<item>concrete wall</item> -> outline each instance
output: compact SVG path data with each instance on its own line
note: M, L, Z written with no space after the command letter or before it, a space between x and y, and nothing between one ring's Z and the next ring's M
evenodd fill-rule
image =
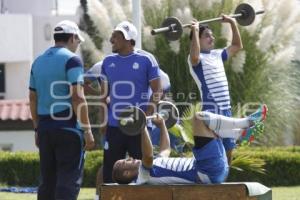
M55 7L55 0L9 0L2 0L5 8L6 13L25 13L33 15L40 15L38 16L50 15ZM60 0L56 0L58 1Z
M75 15L76 10L80 3L80 1L78 0L0 0L0 12L5 13L26 13L38 16L45 16L53 14L56 15Z
M21 99L28 98L28 94L29 76L32 62L36 57L44 52L48 48L54 45L53 36L53 31L54 27L59 21L67 19L77 21L78 17L74 15L75 11L70 15L61 15L64 14L70 14L61 9L56 10L55 0L0 0L0 13L0 63L5 63L5 90L4 99ZM12 151L37 151L34 142L34 135L33 131L0 131L0 149L12 147ZM65 4L68 5L72 4L72 9L67 6L71 11L75 8L74 4L78 5L80 1L72 3L75 0L57 0L58 6Z
M3 148L11 147L12 148L11 151L27 151L34 152L38 151L37 147L35 146L34 133L33 131L0 131L0 139L1 137L0 144L0 151Z
M0 62L5 64L5 91L4 99L22 99L27 98L28 94L28 79L30 71L30 67L33 57L33 32L32 16L24 14L5 14L0 16Z
M53 30L55 26L58 22L62 20L67 20L65 19L76 21L76 20L75 16L42 16L40 17L33 17L33 39L34 37L33 44L33 58L35 58L39 55L43 53L49 47L54 45L53 34Z
M19 14L5 14L0 16L0 40L0 63L5 63L5 84L6 90L4 97L6 99L23 99L28 97L28 83L31 66L34 59L48 48L54 45L53 36L53 28L58 22L65 19L76 20L75 16L51 16L33 17L29 15Z
M5 68L5 78L6 76L5 82L6 90L5 95L5 99L24 99L28 98L29 77L30 73L31 65L31 61L26 61L28 62L16 62L6 63Z
M32 17L29 15L21 14L15 15L5 14L0 16L0 56L0 62L6 63L7 62L13 62L28 61L32 60L33 45L32 30L33 30L32 25Z

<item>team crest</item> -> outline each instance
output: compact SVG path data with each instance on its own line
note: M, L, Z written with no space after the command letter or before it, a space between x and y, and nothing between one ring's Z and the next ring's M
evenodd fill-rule
M116 64L112 63L108 66L111 67L115 67L115 65Z
M135 62L133 65L133 69L139 69L139 64Z
M125 29L128 33L129 31L129 26L125 25L124 24L123 29Z

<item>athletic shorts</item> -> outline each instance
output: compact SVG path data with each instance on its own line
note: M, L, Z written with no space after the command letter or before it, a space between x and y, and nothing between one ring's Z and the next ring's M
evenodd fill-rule
M204 146L200 148L193 148L193 153L196 160L196 170L202 174L210 179L205 181L202 179L201 181L204 183L219 183L224 182L226 178L228 175L229 168L228 164L225 150L221 139L219 138L213 138L211 141Z

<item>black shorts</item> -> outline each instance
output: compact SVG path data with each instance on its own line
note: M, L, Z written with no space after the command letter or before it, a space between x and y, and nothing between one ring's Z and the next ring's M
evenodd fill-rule
M129 155L129 156L135 159L140 159L142 158L141 147L141 134L134 136L129 136L121 132L121 130L117 127L113 127L109 126L107 127L106 136L106 140L104 145L104 149L103 172L103 179L104 183L111 183L113 182L112 177L112 169L114 164L117 160L124 159L126 156L127 151Z

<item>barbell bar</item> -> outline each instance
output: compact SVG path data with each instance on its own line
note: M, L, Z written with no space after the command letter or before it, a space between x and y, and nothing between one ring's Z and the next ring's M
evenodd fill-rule
M168 112L167 112L163 110L163 111L158 112L160 113L154 113L154 114L150 116L146 116L146 120L150 120L155 118L159 116L163 118L165 120L167 120L169 116ZM131 115L131 116L120 119L120 123L122 126L126 126L127 124L134 123L134 115Z
M142 129L146 126L147 122L147 120L149 120L153 119L157 117L157 115L161 116L165 121L165 124L167 128L171 128L177 122L179 117L179 113L177 108L173 103L166 101L160 101L157 106L157 112L154 114L150 116L146 116L144 112L139 108L135 106L131 106L127 107L120 113L118 121L120 130L125 134L131 136L137 135L141 133Z
M163 22L161 26L161 28L153 29L151 32L152 36L160 33L164 33L166 38L171 41L173 41L177 40L181 37L183 30L183 28L186 28L191 26L191 24L182 24L178 18L174 17L167 17ZM245 3L242 3L237 6L233 15L228 15L233 18L236 18L237 23L243 26L247 26L253 23L255 19L256 15L262 14L266 11L263 10L255 11L253 7L249 4ZM206 20L198 21L199 24L205 24L218 21L222 21L223 17L218 17L216 18L208 19Z

